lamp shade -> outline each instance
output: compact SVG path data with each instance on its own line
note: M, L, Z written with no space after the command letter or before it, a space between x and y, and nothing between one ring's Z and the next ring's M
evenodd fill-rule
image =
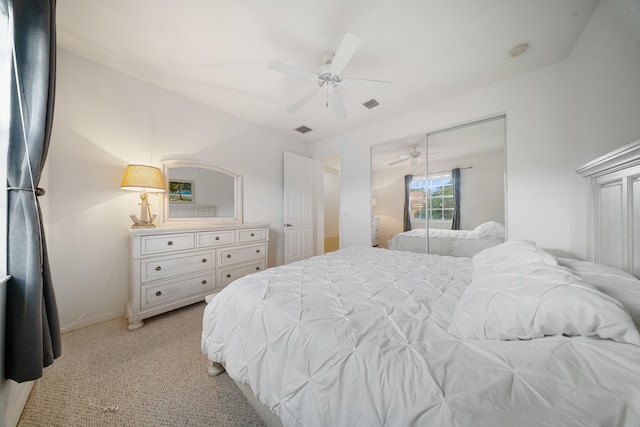
M122 182L121 188L125 190L144 192L165 192L161 169L150 166L133 164L127 166Z

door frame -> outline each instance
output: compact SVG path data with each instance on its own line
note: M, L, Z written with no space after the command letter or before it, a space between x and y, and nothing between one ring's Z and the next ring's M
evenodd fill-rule
M312 157L313 161L314 212L315 238L315 255L320 255L324 254L324 231L325 229L324 224L325 220L324 211L324 170L327 159L337 156L339 157L339 169L341 172L343 165L343 160L342 149L334 150L318 154ZM339 173L339 203L340 205L338 217L339 231L339 248L342 248L343 236L342 224L343 194L343 188L342 175Z

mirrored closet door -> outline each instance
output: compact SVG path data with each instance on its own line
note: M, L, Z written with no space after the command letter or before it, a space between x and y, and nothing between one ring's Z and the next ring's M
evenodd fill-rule
M505 153L506 137L504 115L377 146L372 148L372 221L377 222L378 246L391 249L459 256L470 256L482 249L504 241L506 217L505 187L506 161Z
M506 172L506 118L501 116L427 134L428 157L426 187L427 208L428 248L429 253L459 256L470 256L487 247L500 243L505 240L506 222L505 176Z
M412 230L416 233L424 232L426 228L426 218L421 210L425 206L420 207L413 200L413 207L407 204L408 197L410 198L413 190L411 188L414 177L425 177L427 172L427 151L425 134L421 134L404 139L383 144L372 148L372 245L388 249L393 236ZM413 239L411 250L424 253L427 249L427 242L424 235L421 240Z

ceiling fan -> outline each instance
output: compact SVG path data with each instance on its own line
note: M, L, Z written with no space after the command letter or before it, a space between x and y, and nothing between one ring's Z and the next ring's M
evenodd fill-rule
M354 33L346 33L335 54L331 53L323 55L323 66L316 72L312 72L290 65L274 61L269 62L267 68L271 70L293 75L316 82L317 86L293 103L286 111L293 114L314 98L320 92L325 93L325 104L327 108L331 106L338 120L346 119L347 114L339 93L336 90L337 86L347 88L353 84L391 84L387 81L343 78L342 73L363 40Z
M412 153L411 151L408 155L401 155L397 156L396 160L393 161L387 164L390 166L393 165L409 160L411 160L411 165L413 166L417 164L418 159L424 157L420 151L417 151L417 146L415 146L414 145Z

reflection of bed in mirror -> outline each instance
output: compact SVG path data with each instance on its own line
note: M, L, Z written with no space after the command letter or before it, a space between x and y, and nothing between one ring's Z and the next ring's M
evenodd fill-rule
M488 221L471 230L428 229L429 242L428 249L429 254L465 257L470 257L484 249L501 244L505 239L505 229L503 225L493 221ZM396 234L390 241L388 249L423 253L427 253L427 229L416 229Z
M189 218L212 217L216 216L214 206L200 205L175 205L170 207L171 218Z

